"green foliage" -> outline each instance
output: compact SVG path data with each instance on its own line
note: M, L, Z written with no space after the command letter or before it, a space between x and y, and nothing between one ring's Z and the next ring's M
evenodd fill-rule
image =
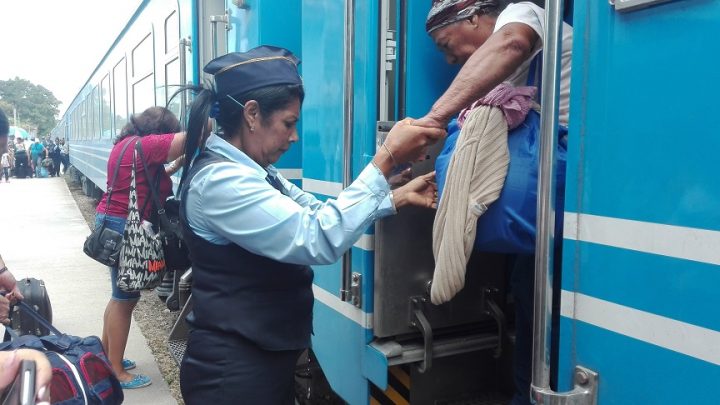
M28 129L36 129L39 136L44 136L50 133L57 123L57 118L59 111L58 107L60 102L49 90L42 86L34 84L27 80L16 77L17 78L4 81L0 80L0 107L4 110L13 126L13 106L17 112L18 126Z

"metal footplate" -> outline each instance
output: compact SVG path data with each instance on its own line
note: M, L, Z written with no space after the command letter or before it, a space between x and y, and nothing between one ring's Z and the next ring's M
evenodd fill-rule
M169 334L167 346L170 353L173 357L178 365L180 366L187 347L187 342L189 334L189 328L185 320L186 315L193 309L193 301L191 295L183 307L181 312Z

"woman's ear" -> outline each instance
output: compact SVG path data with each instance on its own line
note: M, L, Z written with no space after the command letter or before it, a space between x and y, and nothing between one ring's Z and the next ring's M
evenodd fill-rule
M254 100L250 100L245 103L245 107L243 112L245 120L250 130L250 132L254 132L255 127L258 125L260 117L259 104Z

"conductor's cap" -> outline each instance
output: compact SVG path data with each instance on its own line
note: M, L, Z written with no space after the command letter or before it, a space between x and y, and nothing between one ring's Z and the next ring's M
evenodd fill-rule
M211 61L203 68L206 73L214 75L217 96L221 99L227 96L235 96L264 87L280 85L301 85L302 81L297 69L300 60L287 49L271 46L260 46L245 52L237 52L226 54Z

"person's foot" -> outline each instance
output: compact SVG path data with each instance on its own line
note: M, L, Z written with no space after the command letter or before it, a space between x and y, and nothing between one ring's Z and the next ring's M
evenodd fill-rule
M123 369L127 371L128 370L130 370L136 368L136 362L128 359L123 359L122 362Z
M139 374L135 375L127 373L129 377L130 375L130 379L126 380L120 380L120 384L123 389L135 389L145 387L150 385L151 381L149 377L144 375Z

